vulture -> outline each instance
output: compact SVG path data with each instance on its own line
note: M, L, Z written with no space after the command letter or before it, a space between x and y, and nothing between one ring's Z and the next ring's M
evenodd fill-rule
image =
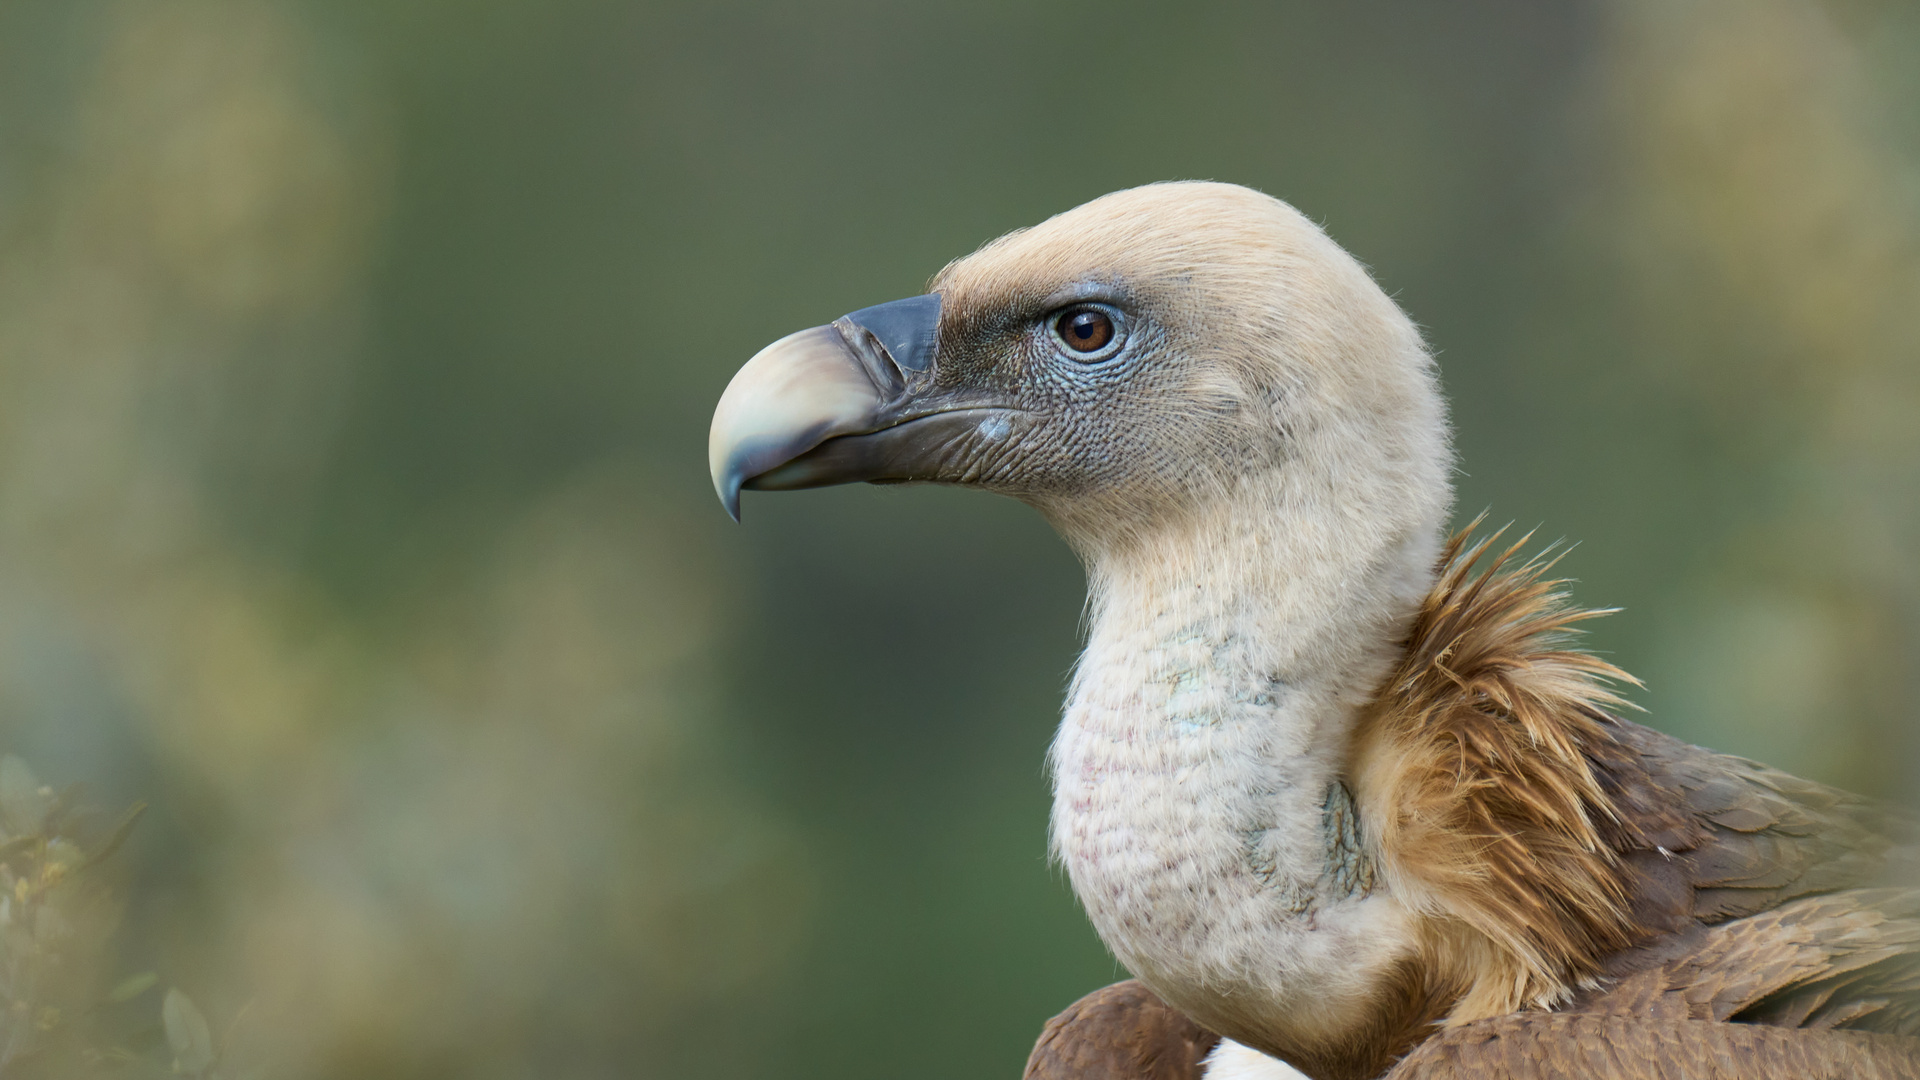
M1682 742L1626 719L1625 673L1575 645L1575 623L1601 613L1572 606L1547 554L1495 535L1450 534L1452 441L1435 365L1418 330L1357 261L1287 203L1238 185L1180 181L1116 192L999 239L939 271L925 294L860 310L772 343L742 366L718 402L708 443L713 483L736 519L742 489L785 490L852 482L935 482L995 491L1033 505L1079 555L1088 576L1086 638L1051 750L1051 847L1099 936L1135 979L1095 992L1047 1024L1027 1068L1030 1080L1501 1078L1879 1080L1920 1074L1920 822L1893 807Z

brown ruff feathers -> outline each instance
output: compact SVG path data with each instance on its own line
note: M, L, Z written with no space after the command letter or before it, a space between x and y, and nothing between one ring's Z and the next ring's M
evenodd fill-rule
M1602 659L1569 647L1572 624L1607 613L1574 607L1546 574L1557 560L1549 553L1518 561L1526 537L1501 551L1477 577L1473 571L1500 533L1467 545L1476 522L1450 540L1440 560L1441 575L1414 620L1405 654L1356 731L1356 788L1383 867L1397 896L1428 918L1426 982L1435 999L1457 998L1446 1020L1460 1023L1557 1001L1598 973L1600 959L1635 939L1622 868L1606 834L1618 835L1622 824L1588 755L1612 740L1606 709L1625 705L1606 683L1638 681Z

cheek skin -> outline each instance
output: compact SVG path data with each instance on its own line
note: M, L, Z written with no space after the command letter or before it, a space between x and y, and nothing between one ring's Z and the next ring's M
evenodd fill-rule
M1166 336L1150 319L1129 314L1126 343L1119 354L1099 362L1081 363L1064 354L1045 323L1037 321L987 339L956 337L942 346L954 362L938 378L949 387L997 391L1020 403L1024 418L986 418L965 437L966 464L950 482L980 486L1016 496L1070 496L1132 488L1155 503L1179 480L1161 475L1178 456L1162 443L1171 440L1186 445L1208 436L1194 429L1197 417L1167 403L1182 400L1178 363L1165 354Z

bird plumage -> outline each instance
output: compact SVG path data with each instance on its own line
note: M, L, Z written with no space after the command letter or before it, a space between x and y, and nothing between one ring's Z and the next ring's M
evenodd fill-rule
M1335 1062L1294 1056L1313 1075L1386 1076L1399 1080L1475 1077L1920 1077L1920 844L1920 821L1882 804L1675 740L1615 715L1622 704L1607 686L1627 676L1566 640L1572 624L1602 613L1570 606L1543 558L1519 561L1509 546L1476 575L1490 544L1461 534L1449 545L1435 586L1357 735L1376 774L1358 782L1383 869L1405 896L1427 896L1429 947L1396 992L1380 997L1381 1021L1366 1041L1375 1054ZM1055 1046L1105 1042L1094 1019L1070 1012L1049 1033ZM1036 1058L1031 1080L1133 1074L1073 1072ZM1731 1024L1775 1028L1773 1033L1724 1030Z
M1054 848L1099 935L1149 991L1117 990L1057 1018L1036 1053L1035 1077L1110 1075L1132 1047L1163 1046L1137 1075L1158 1078L1182 1024L1226 1037L1215 1058L1273 1055L1322 1080L1445 1074L1479 1060L1527 1076L1601 1038L1630 1071L1637 1038L1661 1062L1785 1053L1891 1068L1916 1058L1910 895L1896 888L1920 841L1912 822L1864 800L1671 740L1622 718L1621 673L1570 644L1572 625L1594 614L1569 605L1543 561L1460 539L1442 549L1453 457L1435 368L1415 327L1354 260L1289 205L1234 185L1188 182L1121 191L996 241L940 271L928 295L860 311L771 345L741 370L717 409L709 450L716 486L731 510L740 490L858 481L954 483L1012 495L1036 506L1084 560L1089 576L1088 633L1052 750Z

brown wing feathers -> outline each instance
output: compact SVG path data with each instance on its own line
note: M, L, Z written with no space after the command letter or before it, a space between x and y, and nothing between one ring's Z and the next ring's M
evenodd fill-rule
M1524 1013L1481 1021L1449 1030L1424 1044L1387 1074L1388 1080L1762 1080L1920 1080L1920 1064L1909 1039L1856 1031L1792 1031L1756 1025L1541 1013Z
M1747 1022L1794 1028L1854 1028L1913 1035L1916 1025L1915 994L1920 988L1920 891L1909 889L1862 889L1802 898L1775 909L1716 926L1699 928L1677 940L1674 958L1580 995L1565 1011L1617 1016Z
M1033 1051L1022 1077L1026 1080L1201 1080L1203 1060L1220 1038L1200 1028L1136 981L1127 980L1091 993L1048 1022Z
M1920 834L1911 820L1883 805L1736 758L1694 747L1639 726L1616 723L1613 742L1597 763L1624 819L1637 823L1636 835L1621 842L1622 861L1628 866L1634 922L1649 935L1685 935L1689 930L1779 908L1794 899L1882 885L1911 885L1919 881ZM1665 959L1683 938L1670 936L1608 958L1607 971L1620 976Z

